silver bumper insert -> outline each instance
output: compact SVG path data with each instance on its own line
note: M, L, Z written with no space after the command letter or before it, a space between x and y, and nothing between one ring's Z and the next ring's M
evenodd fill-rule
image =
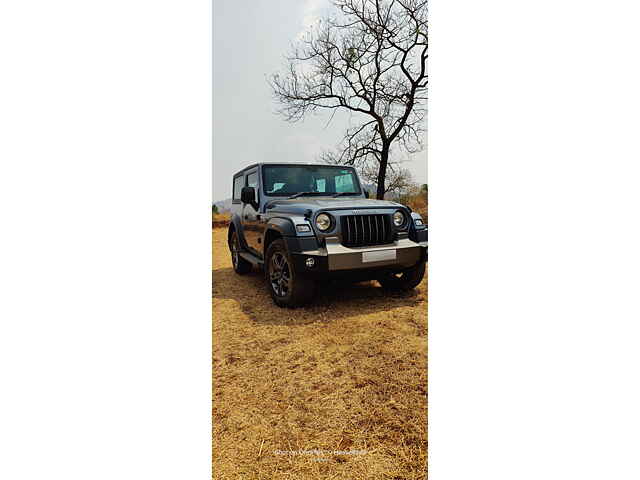
M426 242L417 243L407 238L400 239L390 244L377 246L357 247L346 247L339 243L339 239L326 238L326 248L305 252L301 254L328 256L328 267L330 271L351 270L362 268L383 267L388 266L411 267L420 259L421 248L426 247Z

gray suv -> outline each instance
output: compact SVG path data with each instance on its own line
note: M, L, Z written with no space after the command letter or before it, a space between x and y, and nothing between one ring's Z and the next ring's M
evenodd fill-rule
M417 286L424 276L427 257L427 227L420 216L408 207L389 201L369 199L368 192L364 191L354 167L318 164L258 163L247 167L233 176L232 218L228 233L228 242L235 272L244 275L255 265L263 268L273 301L280 307L297 307L309 302L313 297L318 280L336 277L358 281L376 279L384 288L392 290L408 290Z

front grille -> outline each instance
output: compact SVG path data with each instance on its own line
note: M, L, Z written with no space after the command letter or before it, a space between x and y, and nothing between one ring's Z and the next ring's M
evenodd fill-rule
M341 216L342 245L350 247L388 244L393 242L394 236L390 215L382 214L375 214L371 215L349 215Z

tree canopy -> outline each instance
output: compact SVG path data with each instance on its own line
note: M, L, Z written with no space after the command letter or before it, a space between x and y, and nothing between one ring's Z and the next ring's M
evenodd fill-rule
M271 86L281 114L289 121L296 122L319 110L345 110L356 114L357 124L348 128L336 152L328 154L335 163L349 164L362 167L373 162L377 167L377 198L383 198L386 189L385 184L391 146L397 145L411 154L422 149L422 137L425 127L427 75L426 63L428 46L427 23L427 2L423 0L333 0L337 13L313 26L294 47L287 59L287 73L276 73L271 78Z

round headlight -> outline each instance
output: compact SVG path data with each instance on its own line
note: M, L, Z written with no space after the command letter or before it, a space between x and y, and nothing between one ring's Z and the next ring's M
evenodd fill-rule
M316 225L319 230L324 231L328 230L331 226L331 219L328 214L322 213L316 217Z
M393 221L395 226L397 227L401 227L405 222L405 215L400 211L396 211L393 215Z

